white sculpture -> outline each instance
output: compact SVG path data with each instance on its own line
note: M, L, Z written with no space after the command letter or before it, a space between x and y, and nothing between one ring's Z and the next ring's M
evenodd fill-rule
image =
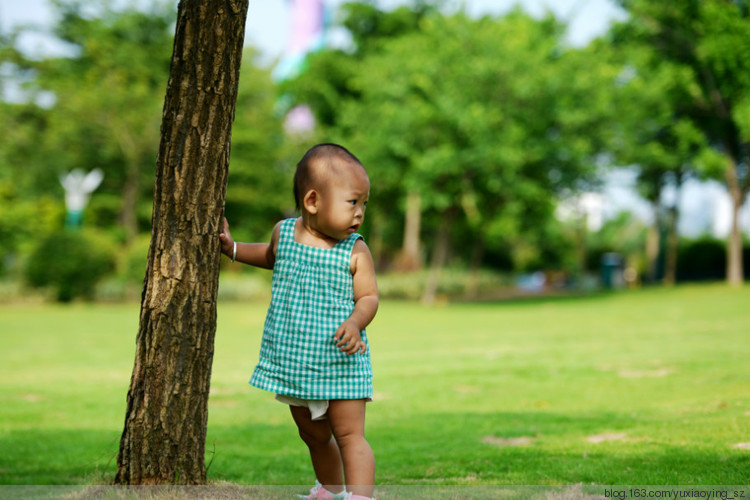
M99 169L95 169L86 174L79 169L74 169L66 175L60 175L60 181L65 190L65 201L67 214L66 219L66 225L72 227L76 227L80 226L82 219L83 211L87 204L91 193L99 186L103 179L103 172Z

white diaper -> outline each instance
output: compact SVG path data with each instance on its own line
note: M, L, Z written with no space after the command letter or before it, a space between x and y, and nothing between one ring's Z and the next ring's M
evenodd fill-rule
M308 400L284 395L276 394L275 399L283 403L291 406L304 407L308 408L310 411L312 420L323 420L327 418L326 414L329 406L329 400Z

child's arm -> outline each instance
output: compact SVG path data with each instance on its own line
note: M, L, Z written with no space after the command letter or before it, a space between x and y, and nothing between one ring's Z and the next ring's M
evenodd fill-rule
M221 243L221 252L230 257L233 257L235 243L237 246L235 260L244 263L258 267L268 269L274 269L276 247L278 242L280 222L275 226L272 234L271 243L245 243L235 242L229 231L228 221L224 217L223 226L223 231L219 236Z
M360 239L353 246L351 268L353 279L353 286L355 305L353 312L349 317L337 330L334 336L337 346L348 355L358 353L363 354L367 347L361 338L360 333L373 319L378 309L379 299L373 260L367 245Z

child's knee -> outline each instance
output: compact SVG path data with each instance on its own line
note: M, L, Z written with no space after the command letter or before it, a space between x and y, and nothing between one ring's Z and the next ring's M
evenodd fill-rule
M350 444L356 444L366 442L364 435L360 428L357 426L348 426L344 425L334 427L333 432L333 436L340 448L343 448Z
M330 441L332 435L330 431L325 432L321 429L317 429L313 430L306 429L299 427L299 435L302 440L310 447L316 447L323 446L327 445Z

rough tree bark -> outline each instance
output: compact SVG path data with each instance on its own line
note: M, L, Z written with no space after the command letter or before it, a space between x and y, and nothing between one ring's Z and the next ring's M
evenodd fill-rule
M220 255L218 236L225 198L231 132L238 84L248 0L181 0L179 4L174 47L163 113L161 139L156 169L151 242L143 291L135 364L127 399L127 411L118 458L116 484L202 484L206 482L205 445L208 400L216 320L216 301Z

